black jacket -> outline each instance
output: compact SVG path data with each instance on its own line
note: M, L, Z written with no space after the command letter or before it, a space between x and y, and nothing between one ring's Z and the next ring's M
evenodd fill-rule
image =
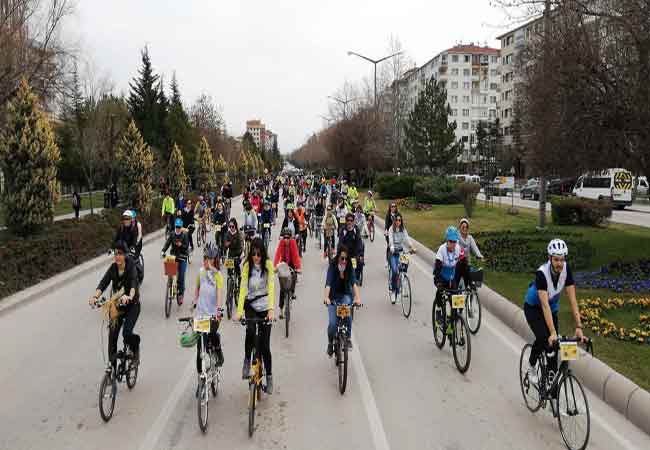
M112 289L114 293L121 289L124 289L124 294L129 295L131 288L135 288L135 294L132 303L139 303L139 293L137 273L135 265L131 258L126 258L125 268L124 272L120 275L116 264L114 263L110 266L96 288L104 293L108 285L112 283Z
M184 207L182 210L181 217L183 221L183 227L188 229L190 225L194 225L195 224L194 215L194 211L191 207L189 211L187 211Z
M138 242L138 230L137 225L130 225L127 227L120 225L115 236L114 243L120 241L124 241L127 245L129 249L135 248Z
M348 231L345 225L341 230L339 235L339 239L338 246L344 245L348 249L350 258L356 258L364 255L364 249L363 242L360 235L360 232L357 226L354 226L353 231Z
M186 261L188 257L189 247L189 238L187 233L183 232L178 236L174 231L169 237L164 246L161 252L166 252L169 247L170 249L170 253L178 259L184 261Z
M390 207L389 210L387 213L385 220L385 230L389 230L392 225L393 220L393 216L390 211Z

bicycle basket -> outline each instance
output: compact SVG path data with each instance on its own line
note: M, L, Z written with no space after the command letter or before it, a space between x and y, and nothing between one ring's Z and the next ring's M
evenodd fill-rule
M164 270L165 276L171 277L175 277L177 274L177 266L176 261L174 256L170 256L165 258L164 263Z
M181 346L187 348L195 346L198 340L198 333L188 330L181 332L179 338L179 342Z
M483 283L484 273L483 269L472 269L470 272L470 278L476 287L480 287Z
M282 290L290 290L292 283L292 275L290 267L285 263L280 263L277 268L278 277L280 284Z

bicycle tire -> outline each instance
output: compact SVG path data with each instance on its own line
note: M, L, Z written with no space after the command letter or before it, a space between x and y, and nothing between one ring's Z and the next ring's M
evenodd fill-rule
M171 312L172 300L173 293L172 292L172 281L171 277L168 277L168 281L166 293L165 303L164 307L165 317L169 318Z
M129 390L131 390L136 386L137 381L139 366L134 363L131 359L127 365L126 378L126 383Z
M473 334L477 334L480 328L482 319L482 308L478 294L477 290L471 290L467 298L467 306L465 309L466 320L469 331Z
M556 408L558 421L561 434L565 444L569 450L585 450L589 442L590 432L590 415L587 397L581 384L573 374L567 373L558 385L558 393L556 403ZM570 419L574 419L577 417L585 417L586 421L582 426L572 427L576 430L585 430L584 437L577 442L569 442L569 431L567 430ZM584 401L584 409L582 412L576 401L576 395L581 396ZM566 401L565 408L576 408L563 413L561 404L562 400ZM569 405L570 401L573 401L573 405Z
M228 320L230 320L232 316L233 302L233 297L232 299L234 286L233 285L233 279L229 277L228 280L228 289L226 301L226 311Z
M446 314L444 308L438 302L434 300L432 308L432 328L435 342L437 347L441 350L444 346L446 341Z
M249 437L252 437L254 432L255 418L255 411L257 399L257 392L256 394L257 386L253 381L249 381L249 404L248 431Z
M208 405L209 395L206 380L202 377L199 382L198 394L197 401L197 411L199 427L203 433L207 433L208 424L208 420L209 410Z
M400 283L401 285L401 299L402 309L404 317L408 319L410 316L412 308L412 294L410 280L407 274L403 272L401 275L402 279Z
M285 310L285 338L289 338L290 327L291 305L291 296L289 292L284 292L285 298L285 304L284 302Z
M471 361L471 335L462 314L456 314L452 320L453 326L451 338L451 343L455 364L460 373L463 374L469 369ZM465 349L466 354L464 360L460 350Z
M529 411L533 413L537 412L542 406L542 397L538 385L531 384L528 378L529 355L532 348L532 344L525 344L520 355L519 372L520 386L524 402ZM530 389L534 389L537 393L536 397L532 397L528 394Z
M369 229L369 238L371 242L374 242L375 236L375 228L373 224Z
M100 415L105 422L108 422L112 417L114 411L117 389L116 381L109 372L106 372L103 378L100 386L98 407L99 406ZM108 408L105 409L104 401L106 398L106 389L110 389Z
M219 394L220 373L219 372L220 369L214 369L214 376L212 379L211 385L211 389L212 395L216 398Z
M347 384L348 368L348 353L347 338L340 336L339 339L339 351L341 358L339 365L339 391L342 396L345 392Z

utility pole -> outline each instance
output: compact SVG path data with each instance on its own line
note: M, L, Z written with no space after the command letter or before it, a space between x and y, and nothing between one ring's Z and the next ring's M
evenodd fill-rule
M548 59L550 57L549 46L550 42L549 39L551 26L550 19L550 0L545 0L544 19L544 39L543 43L544 47L544 51L543 72L548 73L550 67ZM546 226L546 211L547 189L547 183L545 169L544 167L540 174L539 191L540 189L539 204L539 218L538 229L544 229ZM547 83L549 78L545 75L544 82Z

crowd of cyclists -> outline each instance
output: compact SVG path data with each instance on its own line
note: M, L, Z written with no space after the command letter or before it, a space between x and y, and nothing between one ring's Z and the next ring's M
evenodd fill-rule
M195 203L182 195L175 199L167 192L163 201L161 214L167 224L162 257L168 252L174 256L178 269L177 304L183 305L186 291L186 274L191 255L202 247L202 263L196 281L192 303L197 315L214 317L209 340L221 366L224 361L218 330L227 298L223 294L225 283L221 271L227 258L232 261L238 288L233 320L260 319L247 324L241 377L248 378L251 370L251 353L258 331L260 352L265 368L267 393L273 393L272 355L270 345L271 325L275 318L275 275L279 266L285 264L291 269L291 296L295 300L295 285L304 266L301 260L311 238L322 251L319 255L327 264L324 298L328 311L327 354L332 357L337 305L360 305L366 244L372 242L377 207L373 191L368 191L362 202L356 185L335 177L269 175L252 179L241 189L243 213L239 218L232 214L233 186L227 179L218 192L200 192ZM566 289L576 324L575 336L582 340L583 336L572 274L567 262L568 248L563 240L555 239L547 247L548 259L538 270L525 295L524 310L526 318L536 338L529 360L529 380L539 383L538 360L543 351L551 351L558 340L558 315L560 294ZM111 283L113 292L124 292L119 301L122 313L111 327L108 344L110 361L114 364L120 327L131 358L138 364L140 357L140 337L133 332L140 312L139 289L143 274L139 260L142 248L142 231L134 211L126 210L114 242L114 262L107 271L89 302L94 305ZM483 256L470 232L470 221L462 217L457 224L447 227L433 262L433 274L437 301L445 290L471 286L472 257L480 262ZM391 303L398 301L399 287L397 280L401 254L417 251L396 203L390 203L384 222L387 270ZM280 222L281 229L276 251L270 249L273 227ZM200 348L197 344L197 372L201 373ZM279 319L283 319L284 297L280 296ZM353 318L347 317L347 331L351 334ZM557 370L557 364L550 363L551 370Z

